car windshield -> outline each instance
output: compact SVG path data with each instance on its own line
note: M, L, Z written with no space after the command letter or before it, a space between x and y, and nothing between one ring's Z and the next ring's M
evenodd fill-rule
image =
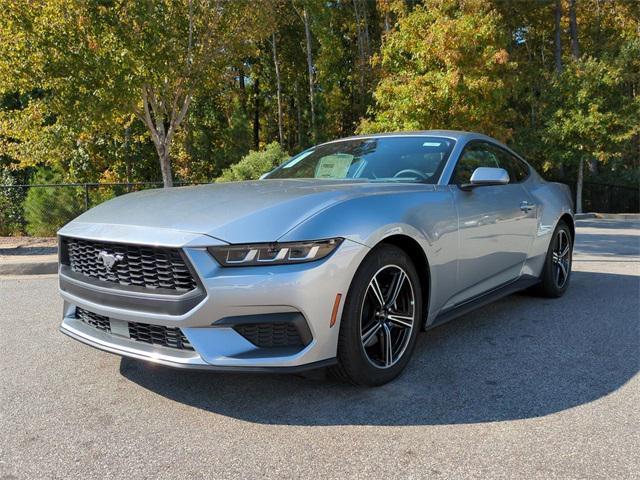
M307 150L294 157L264 177L270 179L365 179L371 181L385 181L436 183L455 143L453 139L432 136L392 137L364 138L344 140L321 145Z

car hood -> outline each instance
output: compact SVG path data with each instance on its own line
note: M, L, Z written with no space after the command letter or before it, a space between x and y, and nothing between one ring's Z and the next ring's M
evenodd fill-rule
M309 217L337 203L356 196L383 194L405 189L415 190L417 184L382 184L363 181L293 180L263 180L257 181L213 184L141 191L114 198L86 212L73 221L69 226L78 227L82 224L96 224L142 228L174 229L178 231L207 235L229 243L270 242L276 240ZM418 185L424 189L428 185ZM65 234L66 227L60 233Z

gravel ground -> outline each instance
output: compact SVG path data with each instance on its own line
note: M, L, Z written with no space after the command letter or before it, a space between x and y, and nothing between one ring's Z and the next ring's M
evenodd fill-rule
M423 335L411 365L400 379L379 389L361 389L315 377L238 375L184 372L144 364L103 353L68 339L57 331L61 309L54 276L0 279L0 432L0 479L29 478L410 478L640 478L640 385L638 373L640 365L640 238L638 222L603 220L580 222L572 285L564 298L555 301L517 294Z

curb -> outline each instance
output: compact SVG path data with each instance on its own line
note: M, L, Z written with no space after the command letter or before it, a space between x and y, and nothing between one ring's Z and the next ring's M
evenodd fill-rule
M30 257L22 257L18 259L9 259L6 257L0 259L0 276L17 275L31 275L54 274L58 273L58 262L57 255L35 255Z
M618 214L606 213L595 213L596 218L607 219L613 219L632 220L636 220L640 219L640 214L636 213L622 213Z
M574 217L576 220L591 219L595 218L602 219L632 220L636 220L640 219L640 214L636 213L617 213L619 214L611 213L583 213L581 214L575 214Z
M575 214L574 217L575 220L591 219L596 218L596 214L594 213L582 213L578 214Z

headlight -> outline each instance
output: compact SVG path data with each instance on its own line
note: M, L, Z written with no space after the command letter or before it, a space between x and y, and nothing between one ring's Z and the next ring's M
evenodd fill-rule
M297 242L252 244L209 247L208 250L211 254L224 267L243 266L291 264L316 261L326 257L334 251L342 242L343 238Z

